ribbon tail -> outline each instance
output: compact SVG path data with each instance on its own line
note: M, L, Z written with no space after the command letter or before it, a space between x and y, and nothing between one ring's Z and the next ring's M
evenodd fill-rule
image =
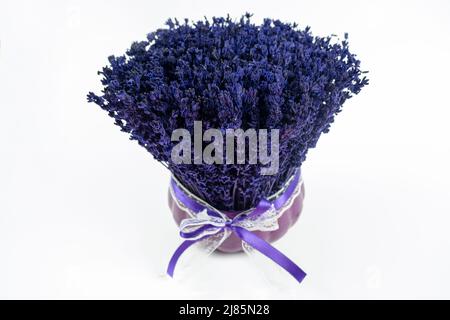
M235 226L234 225L233 229L240 239L246 242L254 248L272 260L279 265L289 273L290 273L300 284L307 274L291 260L282 253L267 242L257 236L251 232L241 227Z
M199 238L190 239L183 242L181 244L176 250L170 259L169 264L167 270L167 274L172 277L173 277L175 267L181 255L190 247L194 244L198 243L202 244L202 241L206 239L212 240L213 241L208 241L206 246L202 247L204 252L208 255L215 251L222 243L226 239L227 239L231 232L227 229L224 228L213 234L207 234ZM190 234L181 232L182 238ZM209 225L208 228L212 228Z
M173 278L174 271L178 260L184 251L186 250L195 243L198 241L192 240L185 240L176 250L172 256L169 262L167 270L167 274L171 277Z

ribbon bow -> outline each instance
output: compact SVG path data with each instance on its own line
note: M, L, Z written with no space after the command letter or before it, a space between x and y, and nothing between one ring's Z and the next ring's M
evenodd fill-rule
M184 251L194 244L200 242L204 242L206 251L212 252L234 232L242 241L243 250L248 252L248 246L259 251L279 265L292 275L298 282L302 281L307 274L291 260L267 242L256 235L251 231L273 231L278 229L278 219L282 212L280 209L293 199L295 192L298 188L300 180L300 173L298 172L291 181L283 193L272 202L265 199L261 200L255 208L249 212L244 212L231 219L221 212L198 199L194 199L194 195L188 195L186 190L182 190L176 182L172 179L171 189L174 200L184 209L188 211L192 217L183 220L180 224L180 236L186 240L177 248L170 261L168 266L167 273L172 277L178 260Z

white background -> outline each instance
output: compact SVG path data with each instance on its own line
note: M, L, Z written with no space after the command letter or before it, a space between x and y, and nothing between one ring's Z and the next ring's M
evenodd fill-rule
M450 145L449 141L450 5L448 1L207 1L15 1L1 1L0 9L0 298L275 298L301 299L308 298L450 298ZM314 34L321 35L349 33L351 49L362 61L362 68L369 70L370 85L348 102L332 127L331 133L322 137L316 149L310 150L303 169L307 192L304 211L298 223L276 246L304 268L309 275L300 286L292 285L288 290L264 281L245 255L214 255L203 262L192 275L172 281L162 275L169 257L180 241L166 202L169 173L135 142L130 142L101 108L86 102L87 91L100 91L100 77L95 73L107 63L107 55L123 53L134 40L145 39L147 33L161 27L168 17L197 19L228 14L237 18L246 11L253 12L256 23L269 16L311 27Z

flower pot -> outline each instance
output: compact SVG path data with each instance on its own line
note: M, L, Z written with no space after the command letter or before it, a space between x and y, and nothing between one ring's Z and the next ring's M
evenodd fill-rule
M281 209L282 213L278 219L278 229L273 231L254 231L255 234L262 239L270 243L274 242L284 236L290 227L296 223L302 211L305 192L304 185L302 182L298 187L299 189L297 193L293 195L289 204L285 207ZM229 253L242 251L242 241L236 234L232 233L217 249L218 251ZM190 217L189 213L184 209L180 207L173 197L172 193L169 190L169 195L168 199L169 207L177 224L180 225L181 221ZM232 219L241 212L223 212L228 218Z

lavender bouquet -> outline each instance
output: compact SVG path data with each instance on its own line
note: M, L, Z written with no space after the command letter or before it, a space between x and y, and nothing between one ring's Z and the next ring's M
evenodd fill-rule
M237 251L243 243L253 248L259 245L250 239L248 233L256 236L266 244L280 237L295 220L282 224L283 218L291 216L298 217L303 199L303 188L300 169L309 148L315 147L320 135L329 131L330 125L346 100L358 93L368 82L360 68L360 61L349 51L347 36L340 42L333 37L313 37L309 28L301 29L295 24L284 23L278 20L267 19L259 26L251 22L251 15L246 14L238 22L228 18L215 18L194 23L168 20L167 27L148 34L147 40L133 43L124 56L109 57L109 65L100 72L104 89L100 96L90 92L87 99L107 111L121 129L127 133L173 173L169 203L189 245L202 239L219 238L211 250ZM252 145L250 132L266 133L265 138ZM255 148L272 150L259 160L252 156ZM185 142L186 137L195 137Z

